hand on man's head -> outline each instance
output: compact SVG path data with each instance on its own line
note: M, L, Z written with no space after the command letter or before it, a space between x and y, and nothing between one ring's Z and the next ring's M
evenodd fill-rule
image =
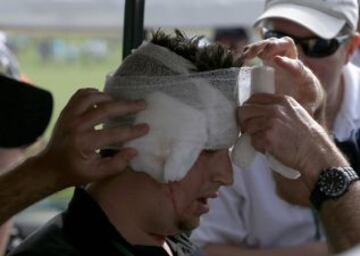
M49 143L46 149L39 157L43 159L47 169L52 170L58 179L59 186L64 187L83 184L117 174L126 169L128 163L137 153L134 149L128 148L124 148L112 157L101 158L97 151L113 143L122 143L137 138L146 134L150 128L145 124L140 124L129 127L125 127L99 130L94 128L108 119L115 116L120 116L138 112L146 108L144 101L114 101L110 96L98 91L97 89L88 89L81 89L72 97L67 105L62 112L55 127Z

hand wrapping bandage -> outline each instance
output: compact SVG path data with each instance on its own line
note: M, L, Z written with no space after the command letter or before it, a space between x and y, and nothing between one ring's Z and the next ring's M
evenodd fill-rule
M138 151L138 155L129 163L133 170L145 172L160 182L176 181L183 178L192 167L202 150L212 150L228 148L235 143L238 133L238 128L236 122L235 110L237 102L237 90L240 68L223 69L207 72L193 72L197 69L191 62L163 47L149 43L145 43L125 59L123 63L114 74L108 77L105 87L105 92L111 95L116 99L145 99L147 103L147 109L136 115L114 118L105 124L105 128L133 125L139 123L148 123L151 131L143 137L131 141L122 145L112 145L112 148L132 147Z

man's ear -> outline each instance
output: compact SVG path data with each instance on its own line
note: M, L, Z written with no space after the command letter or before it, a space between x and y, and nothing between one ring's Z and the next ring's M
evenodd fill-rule
M346 63L350 61L352 56L357 49L359 48L360 44L360 35L357 31L352 37L347 50L347 56Z

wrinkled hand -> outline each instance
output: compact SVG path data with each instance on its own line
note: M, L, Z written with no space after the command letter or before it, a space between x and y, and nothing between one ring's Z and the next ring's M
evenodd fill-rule
M279 39L277 38L271 38L252 43L244 47L242 55L242 59L245 61L250 60L256 57L258 57L263 60L266 65L272 65L272 60L277 56L282 56L287 57L293 59L298 59L298 54L296 46L293 40L289 37L284 37Z
M250 45L243 51L243 61L257 56L263 60L264 64L274 67L276 74L276 94L289 96L261 95L254 95L238 112L242 132L248 133L251 137L252 143L255 149L261 152L268 152L284 164L303 173L300 180L289 180L273 172L277 192L279 196L290 203L308 207L310 193L321 169L328 167L331 162L327 158L327 152L334 152L334 156L342 158L320 125L313 120L311 116L320 122L324 123L324 92L318 79L299 59L296 47L292 39L288 37L267 39Z
M272 38L263 40L249 45L244 49L241 60L246 61L258 56L267 65L274 67L275 71L275 77L276 93L279 94L292 96L312 115L318 116L321 111L323 106L324 98L323 90L319 81L309 68L307 68L298 58L298 53L294 41L289 37L285 37L280 39Z
M238 116L242 131L250 135L252 144L257 151L269 153L287 166L300 171L303 175L304 181L307 186L311 188L318 175L315 171L320 171L324 164L328 163L328 155L335 147L328 137L324 129L316 122L313 119L305 109L291 97L265 94L258 94L253 96L239 108Z
M144 109L146 104L142 101L115 101L109 96L94 89L80 89L71 99L62 112L55 127L49 143L46 149L40 157L46 164L47 169L52 170L58 178L59 186L65 187L75 185L84 184L113 175L118 174L126 168L129 161L138 154L134 149L128 148L120 150L115 156L111 157L101 158L96 151L105 147L110 144L124 142L145 135L149 129L148 125L144 124L140 124L130 127L96 130L95 126L104 122L111 117L135 113Z

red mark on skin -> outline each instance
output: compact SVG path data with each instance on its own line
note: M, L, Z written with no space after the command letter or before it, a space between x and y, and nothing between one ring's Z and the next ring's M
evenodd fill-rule
M168 185L169 189L170 197L174 210L177 215L180 215L180 213L176 203L174 190L173 189L173 184L175 183L169 183L169 187Z

